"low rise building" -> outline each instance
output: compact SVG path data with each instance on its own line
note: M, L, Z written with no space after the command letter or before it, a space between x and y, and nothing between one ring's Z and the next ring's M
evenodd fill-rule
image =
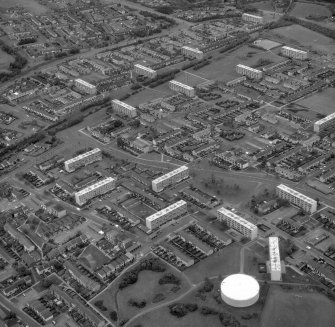
M203 51L199 50L200 49L192 48L187 46L183 46L181 49L183 55L187 56L187 57L199 59L203 59L204 55Z
M137 116L137 112L136 108L121 101L116 99L112 100L112 106L114 111L119 114L130 117L132 118Z
M93 95L97 93L97 91L96 86L85 81L81 79L76 79L74 83L77 88L82 91L88 94L89 94Z
M259 24L262 24L264 20L264 18L262 16L256 15L245 13L243 13L242 16L242 20L247 22L251 22Z
M135 64L134 67L134 72L140 75L147 76L145 77L153 78L157 77L157 72L154 70L150 68L139 64Z
M22 245L27 252L31 252L35 249L35 245L22 233L17 229L10 223L6 222L3 228L7 232Z

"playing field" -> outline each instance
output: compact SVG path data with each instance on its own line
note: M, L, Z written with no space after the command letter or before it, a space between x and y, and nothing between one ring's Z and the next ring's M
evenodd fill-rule
M18 5L23 7L29 11L37 15L45 13L48 9L48 8L42 5L36 0L0 0L0 8L8 8L13 7Z
M318 51L323 51L329 53L335 53L335 43L332 39L325 36L321 34L308 29L299 25L294 25L282 27L275 29L271 32L278 36L282 39L287 41L288 44L294 45L298 45L310 47Z
M261 327L314 327L318 326L323 327L333 327L335 319L335 303L322 294L316 293L293 291L295 290L285 291L278 286L271 286L264 309L263 314Z
M331 13L329 9L325 6L311 3L295 2L293 9L290 13L292 16L301 17L306 17L310 15L319 16L329 16Z
M335 88L327 88L326 90L314 94L310 97L308 97L302 100L297 102L300 105L305 106L318 113L325 114L323 115L328 115L334 112L335 92Z

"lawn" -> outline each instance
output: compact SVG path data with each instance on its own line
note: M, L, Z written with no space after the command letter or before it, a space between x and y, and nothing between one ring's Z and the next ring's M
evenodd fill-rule
M193 283L198 283L204 280L205 277L209 277L222 275L223 276L228 275L234 273L238 273L240 268L240 246L236 243L234 243L217 252L205 259L185 270L185 275L190 278Z
M14 61L14 59L13 57L2 50L0 48L0 72L3 71L7 71L9 67L9 64Z
M335 53L335 45L334 40L325 36L321 34L308 29L299 25L294 24L294 25L287 26L278 28L271 31L274 35L279 36L280 40L287 40L288 45L298 45L309 47L317 51L322 51L328 53Z
M327 89L321 92L316 93L311 96L297 102L297 104L304 106L305 106L316 112L321 114L328 115L334 112L335 92L335 88L327 88Z
M48 9L48 8L42 5L36 0L0 0L0 8L8 8L13 7L18 5L23 7L29 11L37 15L42 14L44 14Z
M325 6L317 4L310 3L296 2L294 5L293 10L289 13L293 16L300 17L306 17L310 15L319 16L330 16L331 14L330 10Z
M137 106L143 103L146 103L156 99L171 95L175 94L174 93L173 91L169 90L167 84L165 87L164 85L156 88L159 90L148 88L136 94L125 100L126 103L131 105L133 106Z
M105 254L96 247L93 245L89 245L83 252L80 256L78 261L86 267L94 271L98 269L109 262L110 260Z
M264 309L261 327L314 327L318 326L323 327L333 327L335 319L335 303L322 294L309 292L301 292L293 290L287 291L284 290L278 286L271 286Z

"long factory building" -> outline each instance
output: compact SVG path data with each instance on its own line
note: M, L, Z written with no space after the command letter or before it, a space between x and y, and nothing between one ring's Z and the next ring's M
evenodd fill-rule
M186 166L182 166L164 175L159 177L156 179L152 181L152 190L156 192L160 192L162 191L169 186L173 184L175 184L189 177L189 168Z
M279 243L278 237L270 237L268 238L269 244L269 267L272 281L281 281L282 277L282 273L280 256Z
M317 201L309 197L305 196L305 195L294 190L283 184L281 184L276 187L276 194L281 198L289 201L290 203L295 205L299 207L305 211L309 213L313 213L318 210L317 209Z
M92 163L97 161L102 160L102 153L100 149L96 148L92 150L77 156L64 162L65 171L72 172L81 167Z
M92 185L87 187L80 191L75 193L75 200L78 205L82 205L86 203L89 200L99 195L105 194L106 193L115 188L115 185L116 179L115 179L111 177L108 177Z
M149 230L153 230L174 219L186 213L187 211L187 202L183 200L181 200L165 208L146 218L146 226Z
M169 86L171 90L184 94L189 97L194 97L195 95L195 89L192 87L185 84L179 82L175 80L171 80L169 83Z
M246 237L252 240L256 239L258 234L258 230L256 225L255 225L231 211L223 207L217 210L217 217L219 221L226 222L228 226L234 229L239 232Z
M117 99L113 99L115 100L112 100L112 104L113 110L117 113L125 116L132 117L132 118L137 116L137 112L136 108L121 101Z

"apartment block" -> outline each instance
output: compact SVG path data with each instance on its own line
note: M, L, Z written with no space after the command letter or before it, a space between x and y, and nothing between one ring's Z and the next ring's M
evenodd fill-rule
M130 117L135 117L137 116L137 112L136 108L121 101L116 99L112 100L112 106L114 111L119 114Z
M80 191L75 193L75 200L78 205L82 205L86 203L89 200L99 195L105 194L106 193L115 188L115 185L116 179L112 178L113 177L108 177Z
M319 120L314 123L314 132L319 133L321 133L326 130L334 129L335 127L335 112Z
M186 56L187 57L199 59L203 59L204 55L204 54L201 50L194 48L189 47L187 46L183 46L181 49L182 54Z
M264 20L265 19L261 16L245 13L243 13L242 16L242 20L244 21L251 22L255 23L262 24Z
M281 54L287 57L300 60L306 60L308 57L308 52L306 51L301 50L286 46L283 46L281 49Z
M165 208L146 218L146 225L148 229L152 230L161 226L167 222L184 214L187 212L187 204L188 203L183 200L181 200Z
M263 75L262 71L255 69L251 67L240 64L239 63L236 67L236 72L239 74L246 76L251 79L255 79L257 80L261 79Z
M152 181L152 190L156 192L160 192L162 191L169 186L173 184L175 184L189 177L189 168L186 166L182 166L164 175L159 177L156 179Z
M169 82L169 86L171 90L184 94L190 97L194 97L195 95L195 89L192 87L174 80L173 80Z
M217 211L217 217L219 221L226 222L228 226L234 229L239 232L246 237L252 240L256 239L258 234L258 231L257 226L251 223L245 219L239 216L233 212L223 207Z
M277 196L281 198L289 201L290 203L295 205L299 207L305 211L309 213L313 213L318 210L317 209L317 201L302 194L294 190L283 184L281 184L276 187L276 192Z
M279 244L279 240L278 237L270 237L268 238L269 244L269 265L271 277L272 282L273 281L281 281L282 276L280 256Z
M94 162L102 160L102 153L100 149L96 148L92 150L77 156L64 162L65 171L72 172L79 168L83 166L85 166Z
M96 86L89 83L81 79L76 79L74 82L75 86L80 90L88 94L89 94L93 95L97 93L97 91Z
M154 78L157 77L157 72L154 70L150 68L139 64L135 64L134 67L134 72L137 74L145 76L150 78Z

